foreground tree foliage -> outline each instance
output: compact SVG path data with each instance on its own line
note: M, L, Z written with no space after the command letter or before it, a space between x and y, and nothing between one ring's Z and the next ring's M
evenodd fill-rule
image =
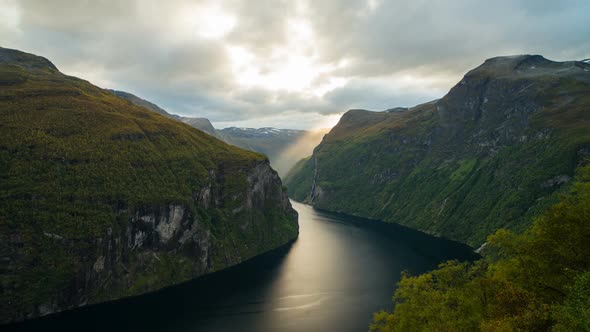
M555 205L535 220L533 226L520 235L501 229L488 238L488 243L483 252L483 258L473 263L448 262L441 264L437 270L418 276L403 275L393 299L395 304L393 312L382 311L375 314L370 329L376 331L590 331L590 164L579 168L575 183L570 191Z

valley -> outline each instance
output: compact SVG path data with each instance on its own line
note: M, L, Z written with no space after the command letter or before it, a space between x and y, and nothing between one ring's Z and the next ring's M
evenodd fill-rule
M127 331L134 329L145 331L235 331L317 331L324 330L357 331L366 330L373 312L389 306L396 280L404 269L416 275L436 267L439 262L448 259L472 260L477 257L468 246L446 240L435 238L413 230L392 224L383 224L354 217L319 211L307 205L291 202L299 217L300 235L293 244L220 273L216 273L181 285L138 297L92 306L45 317L3 329L9 331L65 330L72 326L78 326L87 331Z
M350 0L247 1L243 0L93 1L0 0L0 291L0 331L282 332L359 331L381 332L464 331L497 332L590 332L590 29L588 0L450 1Z

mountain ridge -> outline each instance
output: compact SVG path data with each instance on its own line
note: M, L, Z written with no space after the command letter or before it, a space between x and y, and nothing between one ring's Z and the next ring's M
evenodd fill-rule
M149 110L178 121L185 123L210 135L221 140L223 140L221 136L220 136L207 118L203 118L185 117L170 113L160 107L154 103L128 92L109 89L105 90L127 100L135 105L147 108Z
M308 131L289 129L281 129L270 127L252 128L234 127L230 127L222 129L215 129L209 120L205 118L185 117L170 113L149 101L127 92L112 90L106 90L112 93L127 100L136 105L141 106L172 119L185 123L229 144L245 149L267 155L274 167L281 176L286 174L289 169L302 155L288 156L284 154L289 148L295 146L299 140L305 137L311 137L314 135ZM312 144L316 143L317 139L312 140Z

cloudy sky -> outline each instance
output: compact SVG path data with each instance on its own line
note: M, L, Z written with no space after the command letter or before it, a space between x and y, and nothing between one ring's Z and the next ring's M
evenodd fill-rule
M154 102L170 112L186 116L207 117L219 128L230 126L301 128L325 127L334 124L342 112L352 108L381 110L397 106L411 106L443 96L465 72L493 56L525 53L540 54L554 60L582 59L590 57L590 1L498 0L428 0L229 0L225 1L153 0L50 0L0 0L0 46L18 49L47 57L64 73L84 78L102 87L127 91Z

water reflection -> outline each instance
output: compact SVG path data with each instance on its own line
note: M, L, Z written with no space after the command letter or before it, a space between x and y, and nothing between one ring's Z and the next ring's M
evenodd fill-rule
M93 331L300 331L365 331L373 311L391 306L391 295L402 270L415 274L429 270L445 259L471 259L475 256L468 247L394 225L386 225L348 216L318 211L308 206L292 202L299 213L300 237L290 246L251 261L238 267L185 284L147 295L79 309L10 327L11 330L33 331L70 330Z

